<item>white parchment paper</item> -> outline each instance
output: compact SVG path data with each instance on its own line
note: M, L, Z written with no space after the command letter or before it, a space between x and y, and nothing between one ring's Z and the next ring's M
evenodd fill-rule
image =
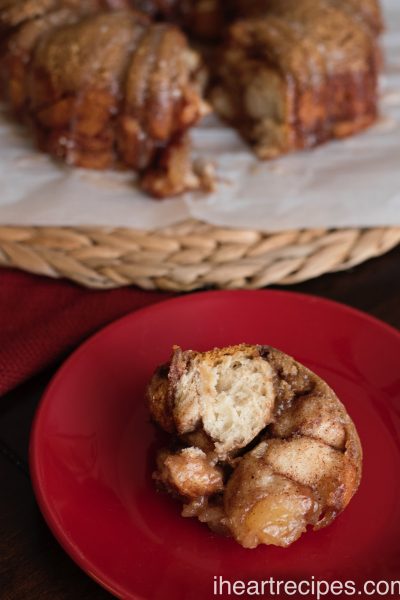
M0 224L19 225L119 226L147 229L168 225L193 217L217 225L274 230L294 229L306 227L359 227L400 225L400 0L384 0L387 29L383 41L386 57L386 67L381 83L381 118L375 126L366 132L343 141L330 143L314 150L286 156L271 162L259 162L234 132L212 116L193 133L195 153L215 162L219 182L213 194L188 194L180 198L158 201L149 198L138 191L132 173L102 172L72 169L59 165L35 150L24 129L8 120L5 113L0 111Z

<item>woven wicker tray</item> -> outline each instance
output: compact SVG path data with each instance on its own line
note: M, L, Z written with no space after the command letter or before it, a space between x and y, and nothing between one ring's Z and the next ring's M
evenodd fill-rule
M400 228L354 229L331 230L319 229L273 233L222 228L191 220L174 226L149 232L120 228L0 227L0 265L19 269L55 278L67 278L89 288L108 289L134 284L146 289L186 291L212 286L219 288L259 288L274 284L293 284L313 278L325 273L347 269L386 252L400 243Z

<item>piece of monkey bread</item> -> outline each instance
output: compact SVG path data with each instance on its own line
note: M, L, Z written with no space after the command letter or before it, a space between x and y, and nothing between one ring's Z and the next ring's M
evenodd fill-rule
M210 109L203 99L204 70L199 54L189 47L188 40L178 27L167 23L153 23L145 14L129 9L130 0L35 0L19 0L11 3L0 2L0 92L20 121L27 122L34 133L40 149L70 165L91 169L130 168L138 174L142 188L157 198L172 196L207 185L201 169L192 162L188 132Z
M312 372L279 350L266 346L241 345L200 353L175 347L170 362L156 369L146 392L152 419L171 436L171 446L158 452L156 471L153 476L159 486L183 502L183 516L196 517L216 532L231 536L244 547L253 548L263 543L286 547L299 538L309 525L316 529L328 526L347 505L359 486L362 466L362 450L357 432L343 405L329 386Z
M342 138L356 133L371 125L377 118L378 75L381 59L376 33L379 29L379 11L375 16L360 2L342 2L330 0L261 0L245 3L244 13L257 15L234 22L219 53L211 98L216 111L229 123L234 126L251 145L259 158L267 160L298 149L312 148L329 140Z

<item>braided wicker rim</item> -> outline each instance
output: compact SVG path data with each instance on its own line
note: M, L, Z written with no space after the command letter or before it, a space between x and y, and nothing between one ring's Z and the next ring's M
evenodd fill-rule
M325 273L348 269L369 259L385 253L400 243L400 228L350 229L333 230L317 229L271 233L215 227L199 221L191 220L170 227L148 232L123 228L53 227L0 227L0 266L11 267L54 278L67 278L85 287L97 289L111 289L134 284L145 289L188 291L206 287L255 289L274 284L293 284L314 278Z

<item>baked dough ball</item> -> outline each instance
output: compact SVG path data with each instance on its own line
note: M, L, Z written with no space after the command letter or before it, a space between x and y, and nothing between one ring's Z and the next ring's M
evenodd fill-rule
M245 547L256 547L259 543L287 546L300 537L308 525L313 525L315 530L328 525L346 507L359 483L360 472L358 466L347 451L343 452L315 439L307 437L293 437L288 439L271 439L262 443L244 457L228 482L224 496L225 513L232 533L236 540Z
M223 474L221 468L215 466L203 451L198 448L190 447L192 448L185 448L175 453L165 451L160 453L158 457L158 471L155 478L165 485L170 490L182 497L193 500L202 496L210 496L216 493L223 491Z

